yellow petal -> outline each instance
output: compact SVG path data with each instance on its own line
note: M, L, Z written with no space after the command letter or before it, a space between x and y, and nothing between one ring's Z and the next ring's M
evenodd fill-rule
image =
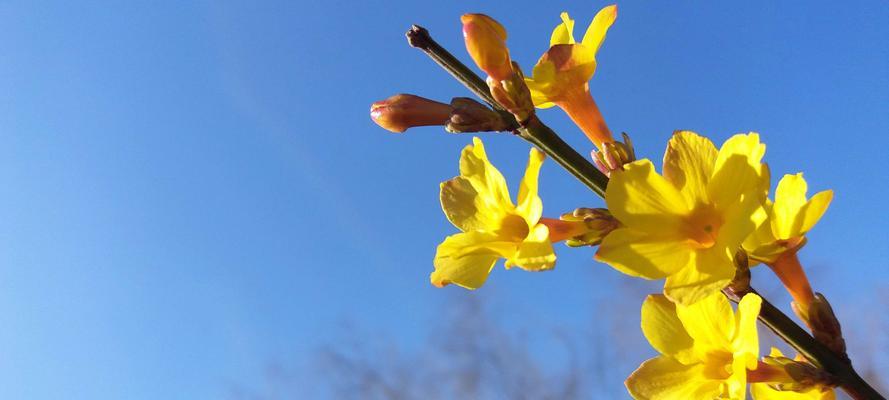
M832 200L833 196L833 190L826 190L813 195L807 204L802 215L801 229L801 232L806 233L811 230L820 219L826 211Z
M677 314L687 332L694 340L695 348L702 354L706 354L712 351L731 351L731 340L734 334L736 322L729 300L721 293L716 292L690 305L677 304L676 308Z
M486 280L497 259L511 255L515 252L516 243L501 241L495 234L478 232L467 232L453 235L448 237L438 246L434 261L435 270L430 277L431 284L440 287L452 283L468 289L476 289L482 286Z
M833 191L823 191L815 195L808 201L806 200L807 184L801 173L793 175L785 175L779 183L775 193L775 200L772 215L772 228L777 238L785 240L805 235L821 218L832 200Z
M771 388L765 383L755 383L751 385L751 395L754 400L835 400L836 398L834 390L828 389L822 392L819 388L815 388L805 392L779 391Z
M689 209L681 195L672 184L655 172L654 167L649 160L643 159L625 165L623 170L614 171L606 190L606 201L608 208L617 219L627 226L637 230L655 233L677 231L682 221L682 215L687 214Z
M601 46L606 36L607 31L616 19L617 15L617 5L611 5L605 7L598 12L592 21L586 32L582 41L583 44L592 50L593 54L597 52Z
M719 389L721 381L707 379L704 375L704 364L685 365L668 356L660 356L646 361L628 377L625 384L631 396L635 399L659 400L700 399L710 399L717 398L720 393Z
M649 295L643 304L641 312L641 325L643 333L647 339L656 350L665 355L671 356L684 364L690 364L697 360L693 351L693 341L686 331L678 317L675 305L662 295Z
M726 379L724 388L726 392L725 398L736 400L746 400L747 384L747 371L745 367L746 363L744 358L732 358L731 367L731 375Z
M572 44L576 42L573 36L574 20L570 19L567 12L563 12L559 15L563 22L554 29L551 36L550 45L551 46L558 44Z
M551 242L549 240L549 232L546 226L541 224L534 227L527 238L518 246L518 250L515 253L507 262L507 267L516 266L529 271L539 271L553 269L556 259Z
M525 77L525 82L529 89L534 106L542 109L554 107L556 103L552 103L546 94L542 91L544 86L536 81L532 78ZM546 74L541 69L537 74ZM552 64L548 65L552 68ZM538 69L536 65L534 69Z
M506 182L503 176L490 162L487 157L482 141L478 137L473 137L473 144L465 147L462 152L460 162L460 172L461 176L469 180L478 195L483 197L482 201L486 201L490 203L492 208L498 207L505 209L511 210L515 207L510 200Z
M651 279L660 279L686 268L690 264L691 252L684 241L655 236L628 228L619 228L608 234L603 240L596 254L596 259L606 263L624 274Z
M698 203L707 203L707 185L710 179L717 156L717 150L714 144L708 139L690 131L676 131L669 141L664 157L663 166L664 177L674 185L681 193L689 207L693 207Z
M529 158L524 177L520 184L517 203L516 211L525 219L529 226L534 226L539 220L542 214L543 207L542 202L538 194L538 179L540 169L545 158L545 154L533 147L530 151Z
M697 251L688 266L667 277L664 288L664 294L673 301L680 304L689 305L699 301L704 298L718 292L729 284L735 273L734 265L728 248L722 247L718 244L710 249Z
M780 239L786 239L800 235L800 226L796 224L797 217L806 203L807 184L801 173L793 175L785 175L778 183L775 193L775 201L773 207L773 217L771 223L776 236Z
M744 196L737 202L729 206L723 210L723 216L724 220L719 232L718 241L719 245L732 249L736 249L760 227L763 226L768 214L764 208L762 200L766 200L765 198L761 199L757 196Z
M735 358L745 360L745 369L752 369L756 368L759 351L758 333L756 325L757 320L760 310L762 300L758 295L750 293L744 296L738 304L738 310L736 316L737 326L735 330L733 341L734 353Z
M596 61L593 53L586 47L580 44L560 44L551 47L538 61L532 71L532 77L528 83L533 96L534 91L538 92L537 99L545 98L549 102L558 102L571 90L577 91L583 89L595 72L596 68Z
M493 231L497 229L506 211L502 209L501 204L489 201L489 197L480 195L467 178L457 177L440 184L440 200L442 209L449 221L464 232L479 230Z
M713 176L708 185L708 194L712 204L722 211L745 196L756 196L764 199L768 189L768 175L767 168L760 162L765 152L765 145L760 143L758 133L735 135L725 142L719 151L714 168Z

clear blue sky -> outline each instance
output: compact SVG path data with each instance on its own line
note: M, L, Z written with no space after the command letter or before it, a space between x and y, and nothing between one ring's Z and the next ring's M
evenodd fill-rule
M426 26L442 44L466 61L458 17L464 12L486 12L508 27L513 57L528 70L545 49L560 11L568 10L582 28L604 3L572 1L494 3L472 7L462 2L164 2L140 3L2 2L0 15L0 399L224 399L233 387L261 387L265 366L278 361L298 363L338 333L344 320L408 346L421 347L429 326L461 288L434 289L427 281L436 244L453 231L438 207L438 183L456 174L459 150L471 140L430 127L394 136L373 125L368 116L369 103L403 91L443 100L468 94L428 59L406 45L402 34L412 22ZM673 129L693 129L720 142L736 132L759 131L768 145L767 158L775 175L804 171L812 190L835 189L835 200L801 256L816 272L814 285L833 299L843 319L879 302L874 293L889 289L886 203L889 132L889 9L884 2L762 2L723 3L619 3L619 16L602 49L592 89L611 128L632 133L638 153L658 160ZM560 245L557 270L540 275L497 269L482 291L499 304L506 322L588 326L590 302L605 299L628 278L592 261L592 248L572 251ZM603 204L552 162L542 172L542 194L547 215ZM513 184L520 175L529 146L515 138L486 136L490 155ZM585 153L590 146L557 110L546 110L541 117ZM874 334L848 325L847 339L854 344Z

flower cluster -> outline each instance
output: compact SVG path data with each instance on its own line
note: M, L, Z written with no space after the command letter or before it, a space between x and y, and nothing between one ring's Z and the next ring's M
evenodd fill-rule
M794 310L820 342L844 357L845 349L838 322L825 298L813 291L797 255L806 242L806 235L824 214L832 199L832 191L822 191L807 199L807 184L801 173L783 176L770 200L771 177L760 135L752 132L731 136L718 147L709 139L692 131L675 131L668 138L660 173L650 159L637 159L627 134L622 142L614 138L592 96L589 83L597 68L597 54L617 16L617 6L604 7L594 16L579 43L573 35L575 21L565 12L551 34L550 44L527 78L510 56L505 28L486 14L468 14L461 17L466 50L485 75L493 109L463 100L445 104L410 95L399 95L373 105L370 113L376 123L398 133L415 126L440 125L453 132L502 131L516 129L520 136L543 141L535 135L536 109L559 106L596 148L591 159L608 181L604 194L606 208L579 208L555 218L544 217L542 201L538 194L538 179L545 157L542 151L532 147L515 203L510 196L504 176L491 164L481 139L476 137L460 154L459 175L441 184L440 200L445 216L460 232L445 238L436 251L430 281L439 288L449 284L476 290L485 283L498 261L503 258L505 267L537 272L554 269L557 259L553 244L564 241L571 247L598 246L594 258L633 278L664 279L663 293L648 296L641 308L643 334L661 355L644 362L625 382L631 396L638 399L745 399L749 391L755 399L832 399L835 380L812 360L786 358L776 350L761 359L756 323L764 301L749 288L751 266L766 264L792 294ZM739 303L734 312L729 298Z

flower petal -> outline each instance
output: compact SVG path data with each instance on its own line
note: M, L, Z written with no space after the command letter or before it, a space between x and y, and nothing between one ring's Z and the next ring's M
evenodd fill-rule
M606 202L610 211L620 222L631 228L647 232L677 232L682 221L682 215L687 214L689 209L681 195L672 184L655 172L654 167L649 160L643 159L625 165L623 170L614 171L606 190Z
M768 191L768 169L760 162L765 152L765 145L760 143L758 133L735 135L726 141L719 151L713 171L713 175L708 185L708 194L712 204L722 211L745 196L752 196L761 197L763 201Z
M688 333L694 340L695 347L700 354L706 354L711 351L731 351L731 340L734 334L736 322L729 300L722 293L716 292L690 305L677 304L676 308L678 317Z
M617 5L610 5L601 9L596 15L592 21L585 34L582 41L583 44L592 50L593 54L597 53L603 42L606 36L607 31L616 19L617 15Z
M549 234L547 226L541 224L534 227L527 238L518 246L518 249L512 257L507 260L506 265L508 269L512 266L517 266L525 270L534 271L550 270L554 267L556 259L552 245L549 239Z
M571 90L579 90L585 86L596 71L596 61L593 53L586 47L580 44L559 44L553 46L541 56L532 71L532 78L526 81L532 93L532 98L545 99L550 102L558 102ZM538 94L534 94L535 90Z
M550 45L551 46L559 44L572 44L576 42L573 36L574 20L571 20L567 12L563 12L559 15L563 22L554 29L551 36Z
M718 152L714 144L708 139L690 131L678 131L673 134L668 144L663 163L663 174L681 193L690 209L698 203L706 203L708 198L707 193L707 185L710 179Z
M776 236L780 239L787 239L800 235L800 227L797 223L797 217L806 203L807 184L801 173L793 175L784 175L778 184L775 193L775 201L772 210L772 219L771 223Z
M684 364L692 364L696 359L693 350L693 339L689 336L678 317L675 305L662 295L649 295L643 304L641 312L641 325L643 333L652 346L661 353L672 357Z
M479 232L467 232L453 235L448 237L438 246L434 261L435 270L430 276L430 280L433 285L440 287L452 283L468 289L477 289L484 284L497 259L511 255L515 252L516 244L502 241L494 234Z
M493 166L488 159L482 142L479 138L473 137L473 145L469 145L464 148L461 154L460 165L460 172L461 176L469 180L474 188L484 200L491 203L492 207L501 207L505 209L511 209L514 207L510 199L505 179L496 167Z
M705 364L685 365L668 356L660 356L646 361L628 377L625 384L631 396L635 399L658 400L693 399L712 399L718 397L720 393L720 381L707 379L704 375Z
M497 229L505 213L500 204L490 201L490 197L482 196L467 178L457 177L441 183L440 190L440 200L443 211L450 222L458 228L465 232L479 230L493 231Z
M741 358L745 360L745 369L752 369L756 368L759 351L758 333L756 323L760 311L762 300L758 295L750 293L744 296L739 303L736 315L736 327L733 340L734 354L736 359Z
M627 228L619 228L608 234L603 240L596 254L596 259L606 263L624 274L651 279L661 279L680 270L689 268L691 253L684 241L680 240L654 236L646 233Z
M826 211L833 198L833 190L827 190L818 193L811 197L805 208L801 217L800 229L804 234L808 233L821 218Z
M545 158L545 154L533 147L530 151L529 158L524 177L520 184L516 208L517 212L524 217L529 226L534 226L539 220L542 215L543 207L542 202L538 194L538 179L540 169Z
M673 301L680 304L689 305L719 291L730 283L734 276L735 272L731 251L727 248L717 244L711 249L697 251L688 266L670 275L665 281L664 294Z

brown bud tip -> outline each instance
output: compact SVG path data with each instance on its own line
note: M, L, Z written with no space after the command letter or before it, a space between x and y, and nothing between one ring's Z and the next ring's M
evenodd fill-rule
M371 106L370 115L374 122L381 127L392 132L400 133L412 127L423 126L445 125L449 119L453 108L447 104L441 103L418 96L407 94L398 94L384 100L375 102Z

